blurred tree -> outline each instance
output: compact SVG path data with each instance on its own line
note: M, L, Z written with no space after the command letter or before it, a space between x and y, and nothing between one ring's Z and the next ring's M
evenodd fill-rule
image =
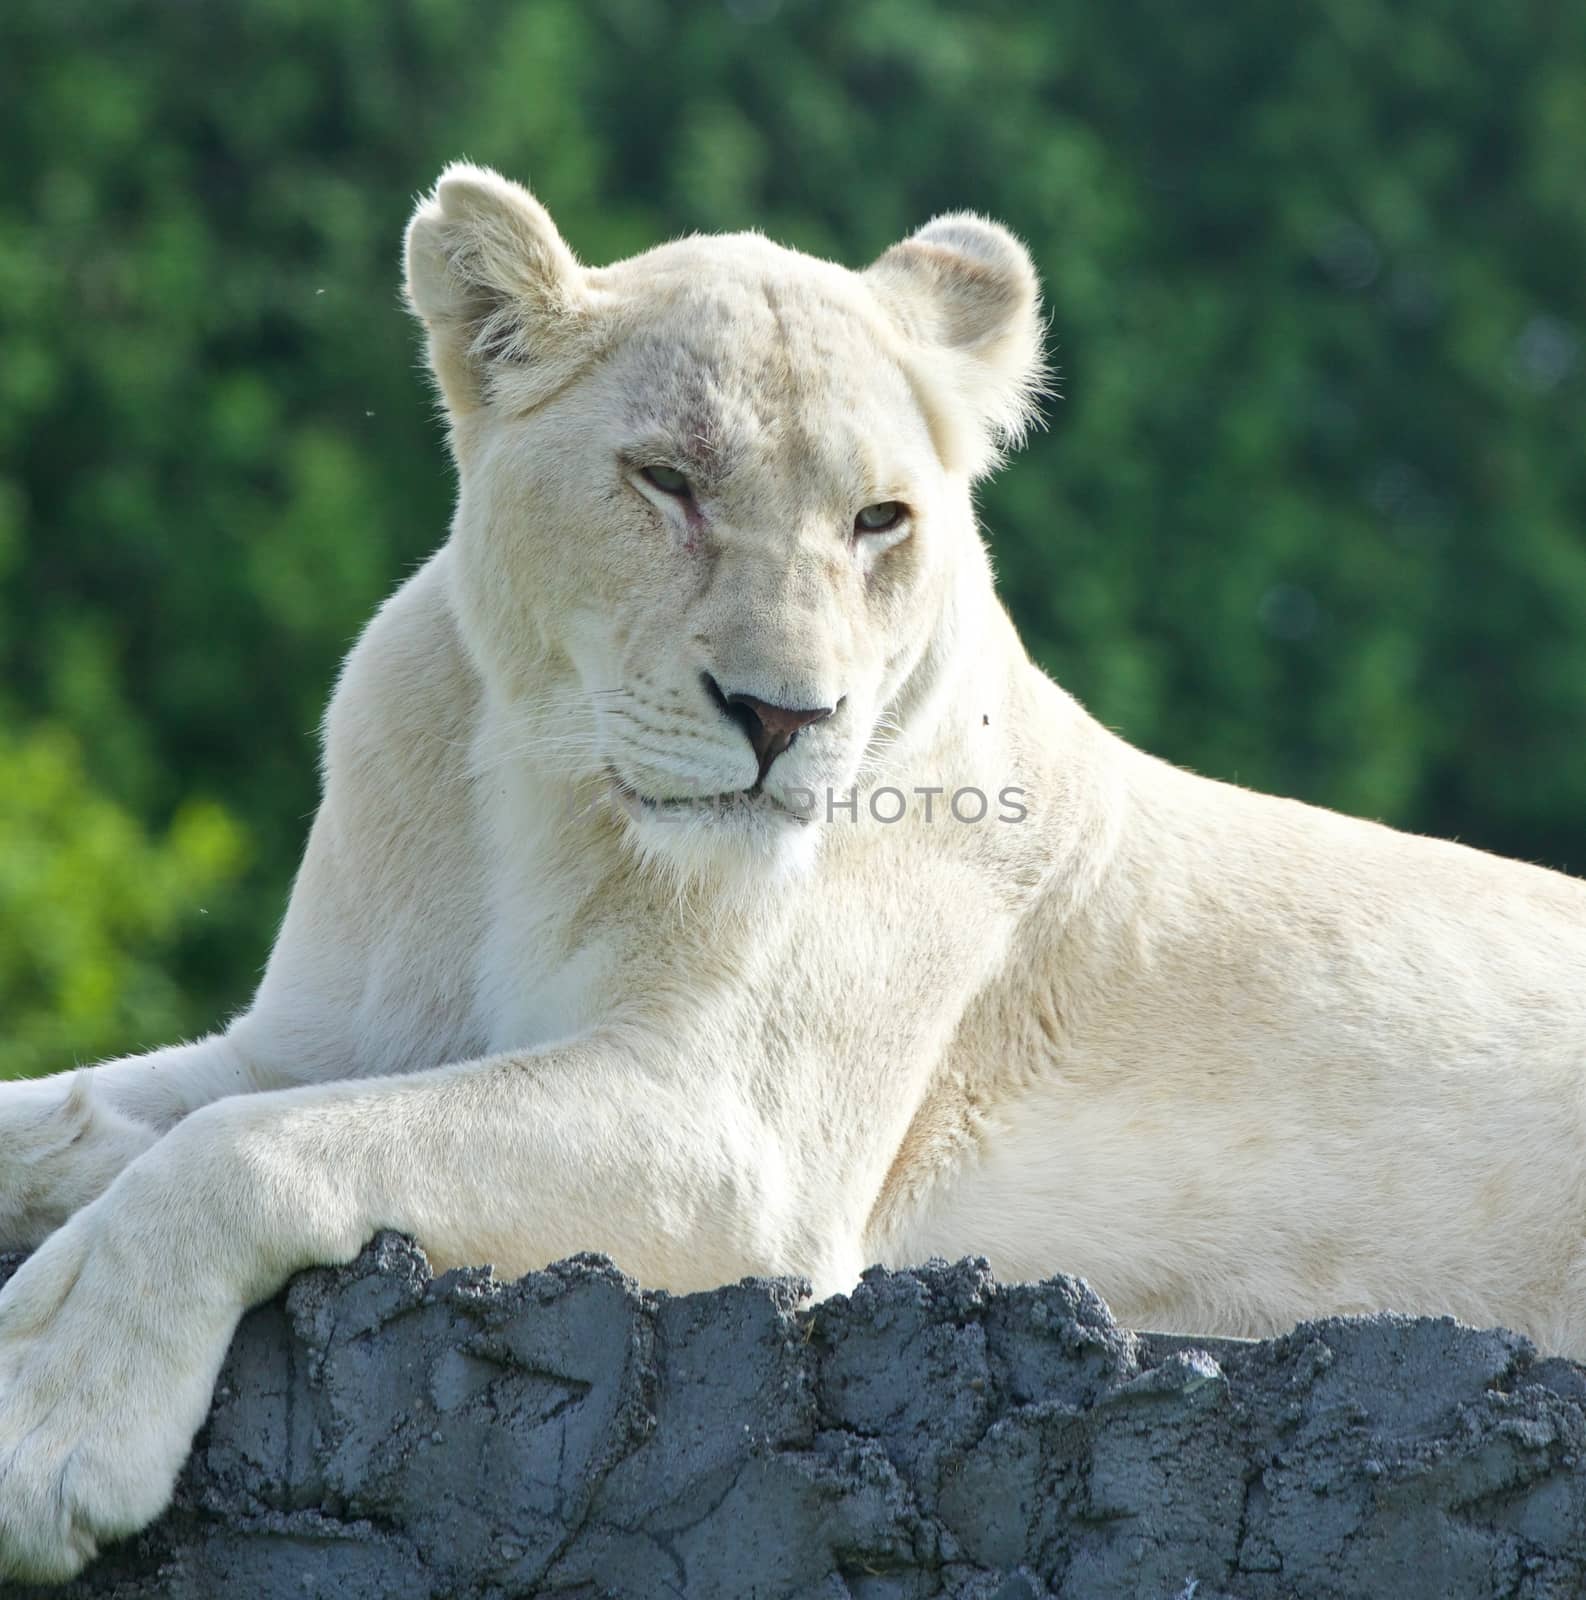
M532 182L586 260L610 259L689 228L752 228L857 265L937 210L968 206L1003 217L1029 240L1046 279L1064 398L1049 407L1051 427L982 497L1004 591L1036 655L1104 720L1141 744L1203 771L1569 868L1586 869L1586 185L1586 10L1541 0L1412 8L1381 0L1289 7L951 5L945 0L391 0L237 0L211 7L109 0L10 0L0 33L0 781L49 795L0 807L12 868L0 882L0 991L15 1071L208 1025L246 997L276 922L314 800L313 730L345 646L377 602L445 532L450 476L397 291L397 244L413 194L462 153ZM69 1000L30 964L42 894L67 881L98 1000ZM174 863L210 909L201 926L175 913ZM126 852L120 877L83 842L118 830ZM209 818L208 867L182 853L191 815Z
M185 802L160 837L151 837L137 820L87 786L79 749L64 732L40 732L17 741L0 730L0 766L9 780L0 790L0 912L15 936L0 943L0 993L6 999L6 1028L0 1039L0 1077L49 1071L124 1050L174 1042L188 1022L189 1008L170 967L182 934L209 912L205 901L235 876L243 848L238 826L214 803Z

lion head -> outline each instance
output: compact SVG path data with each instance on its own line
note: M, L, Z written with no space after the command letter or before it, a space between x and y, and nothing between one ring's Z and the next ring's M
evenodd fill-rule
M1026 425L1042 378L1038 284L1026 250L1001 226L968 213L937 218L860 273L777 245L757 234L686 237L607 267L581 266L540 204L522 187L477 166L452 165L416 210L406 237L407 294L425 328L460 474L452 602L492 700L557 773L610 800L641 854L689 870L733 854L760 862L808 860L822 824L820 797L850 791L890 742L906 738L955 649L954 600L968 583L990 586L971 508L971 487Z

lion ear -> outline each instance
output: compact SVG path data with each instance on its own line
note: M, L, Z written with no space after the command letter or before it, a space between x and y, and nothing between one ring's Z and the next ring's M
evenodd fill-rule
M509 388L514 399L531 404L536 391L547 393L563 379L587 317L589 300L584 271L558 232L547 211L526 189L489 169L461 162L446 167L431 194L420 201L405 233L404 260L407 299L428 332L431 362L449 407L456 413L476 409Z
M1046 382L1039 282L1027 249L1007 228L972 212L938 216L908 239L890 248L864 275L912 340L938 357L956 399L978 424L979 447L964 464L972 477L990 468L1002 447L1018 443L1031 423Z

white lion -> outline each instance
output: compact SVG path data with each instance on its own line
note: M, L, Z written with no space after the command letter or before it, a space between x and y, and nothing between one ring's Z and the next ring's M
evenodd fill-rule
M164 1507L240 1314L306 1265L347 1261L381 1227L413 1234L438 1265L489 1261L514 1274L583 1248L603 1250L651 1284L686 1290L756 1273L806 1274L820 1295L850 1287L863 1265L983 1252L1005 1277L1083 1273L1127 1321L1202 1332L1261 1334L1313 1314L1392 1307L1517 1325L1551 1348L1586 1353L1586 886L1563 876L1184 774L1114 738L1032 665L995 597L970 491L1024 424L1041 376L1037 280L1021 245L978 216L940 217L858 275L749 236L684 239L606 269L581 267L531 195L485 169L452 166L407 231L407 282L448 411L461 488L450 540L382 609L350 655L326 720L324 797L276 947L252 1008L219 1035L35 1084L7 1086L0 1101L0 1243L40 1245L0 1298L0 1571L59 1580Z

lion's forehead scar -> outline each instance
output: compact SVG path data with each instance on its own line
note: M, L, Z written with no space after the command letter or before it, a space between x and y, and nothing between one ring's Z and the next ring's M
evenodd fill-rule
M681 338L668 326L633 341L626 384L626 423L637 454L649 449L692 474L701 486L724 480L757 458L791 455L844 480L885 476L890 467L875 456L875 416L865 421L866 406L852 379L855 349L871 359L866 387L880 400L892 378L895 396L886 401L888 423L895 428L900 409L915 406L908 380L859 320L834 311L835 327L814 320L806 327L802 319L773 318L762 301L748 337L729 337L727 330L696 326Z

